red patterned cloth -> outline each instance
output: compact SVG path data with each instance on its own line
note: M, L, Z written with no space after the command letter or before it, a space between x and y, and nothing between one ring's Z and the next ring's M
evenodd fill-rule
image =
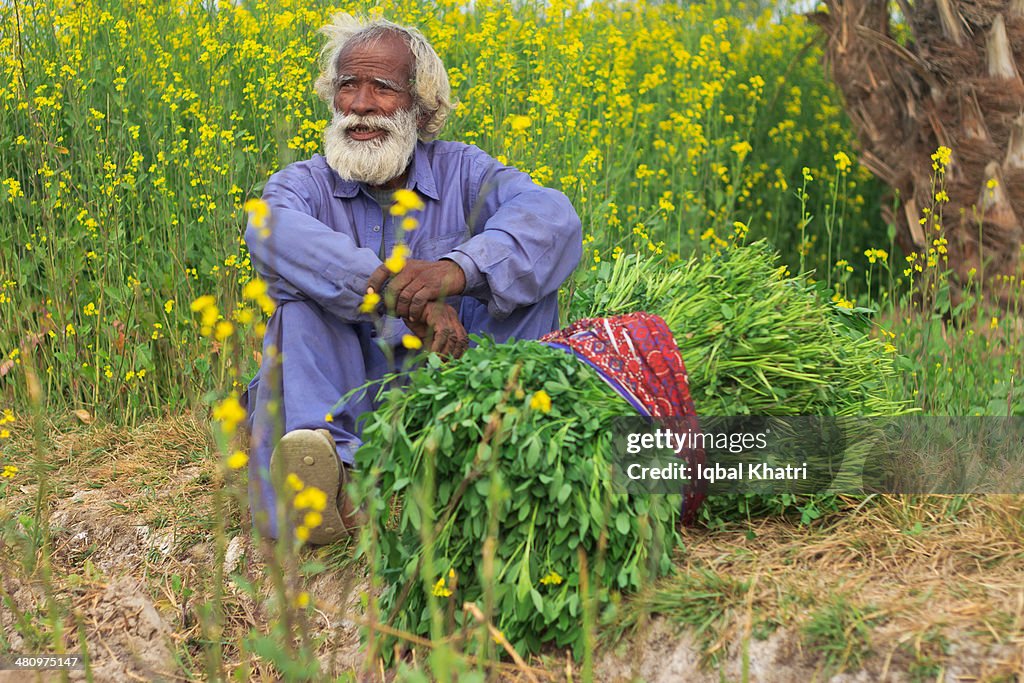
M696 414L690 394L685 366L674 338L666 323L658 316L641 311L609 318L594 318L578 320L567 327L544 336L540 341L571 352L595 369L604 380L644 416L677 433L700 431ZM706 486L700 481L684 485L681 516L684 523L691 523L706 495ZM696 465L705 463L704 449L679 449L677 456L687 461L691 472L696 471Z

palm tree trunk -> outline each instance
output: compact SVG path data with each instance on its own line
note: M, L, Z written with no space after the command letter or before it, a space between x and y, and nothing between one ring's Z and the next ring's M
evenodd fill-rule
M907 252L940 254L946 249L955 287L983 276L989 291L1005 304L1019 294L1024 234L1024 85L1024 0L924 0L911 6L907 0L897 0L910 34L903 40L894 39L888 3L882 0L826 0L827 11L808 15L826 35L826 65L842 92L861 147L861 162L899 194L899 210L886 209L884 218L896 224L899 244ZM950 162L941 178L945 196L935 184L934 153L941 145L951 150Z

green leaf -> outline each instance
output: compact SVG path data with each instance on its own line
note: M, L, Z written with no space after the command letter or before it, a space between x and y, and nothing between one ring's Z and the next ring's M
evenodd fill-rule
M517 601L523 601L527 595L532 589L532 582L531 580L527 560L520 563L520 569L517 583L516 594Z
M630 527L629 518L625 512L620 512L616 517L615 522L616 528L620 534L625 535L629 533Z
M418 504L410 501L405 507L406 516L413 529L419 530L422 522L420 508Z
M557 497L557 502L560 504L564 503L569 497L572 491L572 486L567 482L561 486L558 492Z
M535 588L531 588L530 592L530 596L532 600L533 604L537 611L543 613L544 607L544 602L540 594Z

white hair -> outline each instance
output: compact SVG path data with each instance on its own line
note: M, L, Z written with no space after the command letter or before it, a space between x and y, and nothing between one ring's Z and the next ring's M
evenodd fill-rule
M424 119L418 130L419 138L424 141L435 139L443 128L452 108L450 100L450 85L444 64L422 33L414 28L406 27L381 19L367 21L345 13L337 13L320 31L328 39L321 52L321 72L315 83L316 93L333 108L334 95L334 81L337 76L338 58L345 49L377 40L387 35L397 35L403 39L410 49L414 60L412 81L414 105L417 110L417 116Z

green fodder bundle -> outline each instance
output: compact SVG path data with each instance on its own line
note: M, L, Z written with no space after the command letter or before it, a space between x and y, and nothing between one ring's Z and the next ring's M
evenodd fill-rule
M909 412L909 406L897 398L893 357L884 352L882 344L865 333L867 325L824 298L813 286L786 275L786 267L777 263L777 256L764 241L673 264L636 255L624 255L578 281L570 309L570 319L613 315L641 310L661 315L674 335L687 368L692 395L698 415L830 415L889 416Z
M435 356L407 376L400 387L386 392L378 409L368 416L358 457L376 535L370 553L383 584L379 618L400 631L437 638L477 622L461 608L466 601L474 604L519 652L535 652L543 642L580 647L584 640L583 623L594 623L595 610L615 591L635 591L646 577L662 575L670 570L680 495L626 495L613 486L611 467L613 420L636 413L587 366L567 353L529 340L500 345L484 339L457 361L441 365ZM498 647L493 634L464 643L472 652Z
M691 393L698 416L764 415L861 416L892 416L911 412L911 406L899 399L893 357L885 352L882 343L868 335L869 322L861 313L841 310L813 285L789 276L775 253L764 241L673 264L637 255L623 255L578 279L570 306L570 318L606 316L641 310L661 315L675 337L687 369ZM712 523L758 514L798 511L807 522L837 503L833 495L746 494L711 497L701 511L703 520ZM849 433L862 452L848 451L846 460L854 468L867 456L873 434ZM870 425L852 420L843 420L854 429L871 430Z

